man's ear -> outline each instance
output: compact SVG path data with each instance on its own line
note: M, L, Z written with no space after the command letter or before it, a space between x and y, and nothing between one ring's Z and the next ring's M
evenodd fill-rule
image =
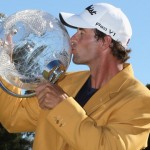
M109 47L110 47L110 46L112 42L112 38L108 35L106 35L103 40L103 48L106 49Z

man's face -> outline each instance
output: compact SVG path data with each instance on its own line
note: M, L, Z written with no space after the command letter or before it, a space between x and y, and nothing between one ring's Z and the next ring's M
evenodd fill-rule
M76 33L72 36L71 41L72 46L73 62L76 64L84 64L89 65L94 61L95 61L98 56L98 51L99 47L97 39L95 38L95 34L94 29L83 29L79 28Z

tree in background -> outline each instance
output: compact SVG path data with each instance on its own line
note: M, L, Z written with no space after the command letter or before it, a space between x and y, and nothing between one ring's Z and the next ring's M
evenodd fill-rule
M32 137L33 133L9 133L3 128L1 124L0 125L0 150L31 150L32 148L33 139Z
M150 91L150 84L147 84L146 86Z

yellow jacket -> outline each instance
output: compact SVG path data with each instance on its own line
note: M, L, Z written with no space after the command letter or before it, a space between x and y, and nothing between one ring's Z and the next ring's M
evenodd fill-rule
M35 131L35 139L33 147L33 150L139 150L146 147L150 128L150 93L147 88L134 78L131 65L127 65L124 69L114 77L103 87L96 92L86 104L83 108L73 99L89 76L89 72L87 71L67 74L63 80L58 83L66 92L70 97L51 110L40 110L36 97L23 99L13 97L5 93L0 88L0 121L5 127L10 132ZM17 90L13 86L13 91Z

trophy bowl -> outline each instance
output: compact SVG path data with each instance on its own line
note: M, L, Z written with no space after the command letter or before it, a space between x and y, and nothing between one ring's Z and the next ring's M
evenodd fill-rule
M71 56L70 49L70 41L69 36L63 24L56 18L50 14L46 12L39 10L25 10L16 13L8 17L1 23L0 30L0 75L4 80L13 85L19 88L29 90L33 90L41 83L49 81L53 83L62 78L70 63Z

